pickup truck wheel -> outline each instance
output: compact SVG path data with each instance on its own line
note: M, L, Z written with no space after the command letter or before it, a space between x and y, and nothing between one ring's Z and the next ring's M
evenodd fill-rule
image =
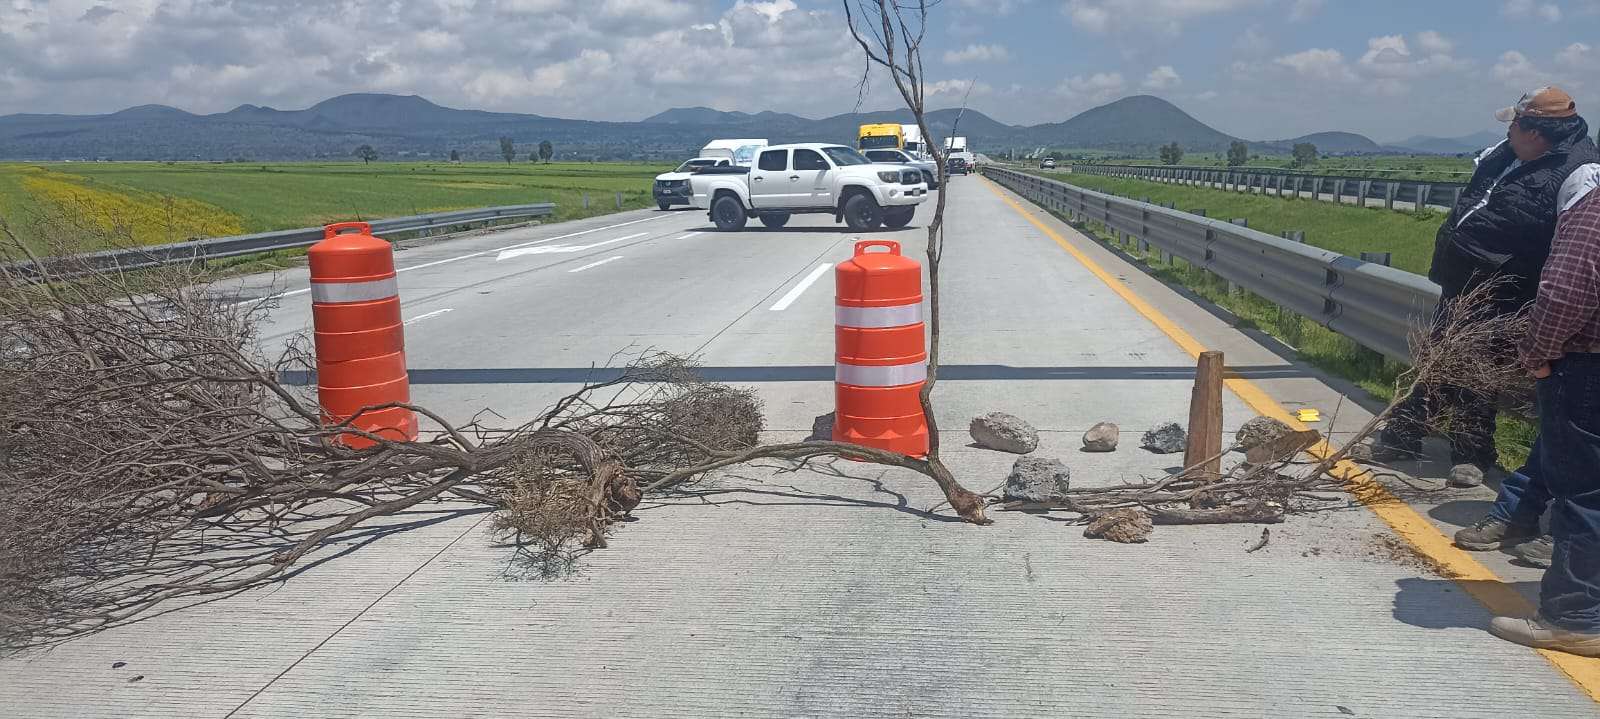
M844 217L847 224L852 230L861 231L869 231L877 228L882 223L882 212L875 200L867 194L854 194L846 201L844 207Z
M728 231L738 231L743 229L747 221L747 217L744 208L738 200L730 196L724 196L719 198L713 203L711 213L714 221L719 230Z
M775 229L781 228L785 226L791 217L791 213L772 213L768 214L761 214L759 218L762 224L768 228Z
M659 210L664 211L669 210L671 206L666 202L657 202Z
M883 223L887 228L898 229L903 228L910 224L915 214L915 206L910 207L896 208L886 211L883 215Z

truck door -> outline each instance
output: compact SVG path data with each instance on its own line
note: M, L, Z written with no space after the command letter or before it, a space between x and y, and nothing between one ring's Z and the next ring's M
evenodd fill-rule
M814 150L801 148L793 151L791 181L794 185L797 195L794 199L794 206L826 206L831 204L830 177L831 166L821 153Z
M788 167L789 161L789 151L785 149L760 151L755 165L750 171L750 197L752 208L778 208L792 206L794 202L792 195L796 192Z

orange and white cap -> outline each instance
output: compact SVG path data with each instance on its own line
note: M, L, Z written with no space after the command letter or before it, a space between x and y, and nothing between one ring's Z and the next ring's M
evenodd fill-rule
M1521 117L1556 118L1567 118L1577 114L1574 100L1568 93L1555 86L1544 86L1524 94L1514 106L1501 109L1495 113L1495 118L1502 122L1510 122Z

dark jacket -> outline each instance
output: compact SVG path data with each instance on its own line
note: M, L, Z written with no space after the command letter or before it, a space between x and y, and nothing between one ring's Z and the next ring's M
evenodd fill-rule
M1539 276L1550 251L1557 218L1557 193L1564 180L1583 163L1600 162L1600 153L1588 135L1588 127L1582 120L1574 133L1558 141L1547 155L1516 168L1490 192L1487 205L1477 206L1496 179L1515 158L1508 141L1500 144L1483 155L1469 184L1438 233L1429 279L1440 285L1445 299L1460 295L1486 278L1502 273L1511 281L1497 292L1504 308L1514 310L1536 298Z

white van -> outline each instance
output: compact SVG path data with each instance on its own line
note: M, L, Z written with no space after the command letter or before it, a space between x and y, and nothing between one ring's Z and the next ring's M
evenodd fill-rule
M768 146L769 142L765 139L720 139L709 142L699 153L699 157L722 157L730 159L735 165L748 167L752 165L757 151L761 148Z

